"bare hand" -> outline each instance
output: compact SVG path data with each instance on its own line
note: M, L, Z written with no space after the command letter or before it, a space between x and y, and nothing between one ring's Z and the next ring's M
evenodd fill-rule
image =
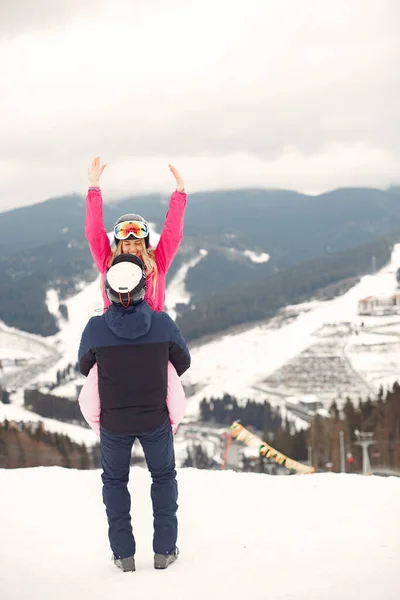
M172 164L167 165L169 166L170 170L174 176L176 180L176 190L181 192L182 191L184 190L184 182L181 176L174 166L170 165Z
M89 185L94 187L99 186L99 183L100 177L104 170L107 165L104 165L100 166L100 157L96 157L93 161L91 167L89 167L88 172Z

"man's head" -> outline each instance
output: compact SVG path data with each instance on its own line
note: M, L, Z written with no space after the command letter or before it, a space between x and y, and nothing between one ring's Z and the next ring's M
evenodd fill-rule
M108 299L114 304L123 306L126 308L140 302L144 299L146 290L146 274L144 265L138 256L131 254L122 254L115 257L109 270L107 271L105 279L105 289Z

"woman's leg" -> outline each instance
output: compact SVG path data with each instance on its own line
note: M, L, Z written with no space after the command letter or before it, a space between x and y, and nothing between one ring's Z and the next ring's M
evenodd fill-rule
M109 537L110 545L115 557L122 558L134 556L136 548L135 541L132 531L130 511L131 507L131 499L128 489L128 485L132 447L136 436L114 434L101 427L100 436L101 462L103 470L102 476L103 486L103 501L106 507L106 511L109 527Z
M166 401L173 433L176 433L178 427L185 413L187 405L187 401L181 381L174 367L170 361L168 364L168 378L167 397Z
M79 403L82 414L88 424L96 433L98 436L100 433L100 421L101 407L98 386L98 368L96 363L95 363L84 382L78 398Z

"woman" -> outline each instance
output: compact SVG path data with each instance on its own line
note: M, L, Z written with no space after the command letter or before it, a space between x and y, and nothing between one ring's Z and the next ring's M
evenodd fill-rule
M114 225L114 235L115 249L111 250L111 244L104 225L102 196L100 188L100 178L106 166L100 164L100 157L96 157L88 171L89 188L86 201L85 233L95 263L101 274L104 308L107 309L110 303L105 291L104 283L106 274L116 256L122 254L133 254L139 257L146 267L146 291L145 300L157 313L164 310L165 298L166 276L169 268L178 251L183 236L184 216L186 205L186 194L184 190L184 183L178 171L170 164L169 167L176 180L176 190L172 194L164 226L157 247L153 249L150 243L148 223L139 215L135 214L122 215ZM79 401L82 412L90 425L97 433L99 432L100 404L98 392L97 368L96 364L91 370L80 393ZM186 403L181 382L173 366L168 364L168 390L167 403L170 413L170 418L174 434L184 413ZM172 402L172 394L176 400Z
M150 244L148 225L140 215L124 215L118 219L114 227L114 240L116 244L115 251L111 250L110 242L104 225L102 197L100 187L100 178L106 166L100 164L100 158L96 157L88 171L89 187L86 202L86 210L85 233L94 261L100 272L104 284L104 276L116 255L123 253L132 253L138 255L144 263L147 269L146 288L146 300L155 311L163 311L165 302L166 275L171 264L177 253L183 237L184 215L186 204L186 194L184 188L184 183L178 171L171 165L168 165L176 180L176 190L171 195L169 208L164 225L157 247L153 249ZM144 224L143 230L139 232L139 228L130 230L127 224L124 230L121 225L130 221ZM104 306L108 307L110 303L104 292L104 285L102 285ZM128 237L117 237L126 235Z

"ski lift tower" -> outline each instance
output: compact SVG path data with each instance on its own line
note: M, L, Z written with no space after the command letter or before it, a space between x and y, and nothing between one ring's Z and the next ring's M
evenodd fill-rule
M375 434L368 432L361 432L356 429L355 434L359 440L354 443L357 445L361 445L362 449L363 475L366 475L370 474L371 468L368 451L369 446L374 444L373 435Z

